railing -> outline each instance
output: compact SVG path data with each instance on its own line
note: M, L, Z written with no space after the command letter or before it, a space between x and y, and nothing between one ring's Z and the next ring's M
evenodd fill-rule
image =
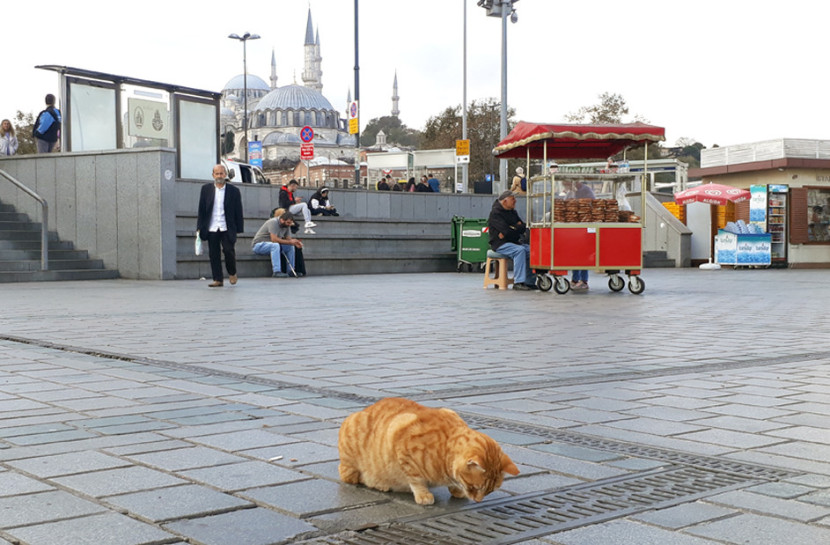
M42 213L41 230L41 271L48 271L48 205L46 200L4 171L0 169L0 175L25 193L33 198L41 204Z

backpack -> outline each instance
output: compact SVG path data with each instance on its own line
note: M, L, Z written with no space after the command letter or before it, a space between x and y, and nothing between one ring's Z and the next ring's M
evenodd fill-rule
M57 141L58 132L61 128L61 124L57 116L52 108L46 108L38 117L34 125L32 135L36 138L50 142L54 142ZM53 122L45 133L41 133L36 129L40 124L41 117L44 113L48 113L53 117Z

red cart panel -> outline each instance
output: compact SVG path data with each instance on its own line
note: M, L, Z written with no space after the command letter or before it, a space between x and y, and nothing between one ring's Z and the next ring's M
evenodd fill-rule
M613 269L632 269L641 267L642 253L642 228L602 227L599 242L600 252L599 267Z

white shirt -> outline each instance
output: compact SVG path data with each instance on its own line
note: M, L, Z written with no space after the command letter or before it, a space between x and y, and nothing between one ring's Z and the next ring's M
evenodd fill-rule
M227 225L225 215L224 203L225 191L225 184L220 188L215 185L215 192L214 201L211 219L209 227L209 232L227 231Z

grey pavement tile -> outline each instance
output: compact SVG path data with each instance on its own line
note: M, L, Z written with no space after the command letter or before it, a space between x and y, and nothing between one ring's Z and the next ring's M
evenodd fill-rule
M207 545L275 545L289 542L298 536L316 531L316 527L303 521L262 508L240 510L201 518L173 522L163 525L169 530L186 537L192 542Z
M187 483L184 480L162 472L139 466L128 467L92 472L72 476L53 478L52 480L65 488L72 489L93 497L100 497L134 492Z
M274 446L297 442L297 440L261 429L250 429L247 430L195 437L190 437L191 441L230 452L235 452L257 448Z
M239 495L276 508L284 512L303 518L317 514L352 508L364 505L388 501L390 497L384 493L363 487L341 483L334 483L322 480L311 480L274 486L250 489L240 493Z
M521 475L513 477L506 477L500 489L502 491L517 495L540 491L554 490L576 484L581 484L583 481L573 478L557 474L546 473L537 473L526 477Z
M728 492L707 498L707 502L723 505L741 510L773 515L778 517L806 522L814 520L830 515L830 508L806 503L806 498L802 501L778 498L740 490Z
M721 542L680 534L675 532L625 520L621 520L589 526L556 534L549 538L558 545L593 545L602 544L625 545L714 545Z
M779 423L783 426L802 426L820 428L826 424L828 417L824 415L804 413L798 413L776 418L770 422L772 424Z
M785 442L787 443L769 446L758 450L765 453L778 454L784 456L789 456L797 458L804 458L810 460L815 460L826 461L830 460L830 445L799 442Z
M477 431L479 431L490 437L500 444L508 444L525 446L543 443L545 439L537 435L533 435L507 431L495 428L483 428Z
M743 449L749 449L758 448L785 442L785 439L756 434L746 433L729 430L715 429L696 431L679 434L678 437L687 440Z
M0 438L6 439L21 436L36 434L49 433L63 431L74 431L78 428L59 422L46 423L12 427L0 428Z
M138 405L135 401L108 395L100 395L96 397L64 400L60 401L53 401L52 403L57 406L63 408L76 411L89 411L99 409L108 409L128 407Z
M741 451L730 453L725 456L731 459L736 460L785 469L789 471L800 471L813 474L817 473L821 473L830 475L830 463L822 461L818 461L810 458L796 457L759 451Z
M545 444L537 444L528 448L580 460L594 462L606 462L623 458L623 455L611 452L605 452L600 450L594 449L562 443L549 443Z
M37 409L49 409L50 407L46 404L26 399L17 398L17 399L0 400L0 416L5 418L8 417L6 413L11 413L19 411L31 411Z
M731 416L718 416L714 417L710 416L689 423L704 427L713 428L717 428L750 433L762 433L787 427L787 424L762 420Z
M793 545L815 545L821 543L830 543L830 528L821 528L784 520L776 517L770 517L751 514L743 514L738 516L708 523L687 529L686 531L695 535L725 541L729 543L752 545L786 544Z
M664 509L655 510L631 516L631 519L674 530L722 518L736 514L736 510L699 502L688 503Z
M826 507L830 507L830 489L824 489L826 490L815 491L806 495L799 497L799 500L809 503L819 505Z
M144 519L154 522L161 522L171 520L204 516L249 507L251 503L226 493L219 492L207 487L193 484L178 486L144 491L121 495L107 497L106 501Z
M48 478L127 466L132 465L124 460L95 451L80 451L25 459L6 462L7 465L41 478Z
M682 434L694 431L702 431L706 427L699 425L693 425L686 423L669 420L662 420L654 418L635 418L633 419L623 420L605 423L606 426L648 433L663 436L669 436Z
M767 435L789 439L814 443L826 444L830 445L830 433L826 427L795 426L785 429L781 429L767 432Z
M559 410L542 412L541 414L555 418L583 423L599 423L612 422L618 420L622 420L632 418L624 414L618 414L610 411L606 411L578 408L568 408Z
M304 480L309 480L309 476L289 469L258 461L247 461L238 463L178 472L181 476L228 492Z
M0 498L0 528L8 529L16 527L93 514L106 511L105 507L77 497L63 491L56 490L37 493Z
M12 471L4 471L0 473L0 497L7 496L14 496L20 494L26 494L36 492L40 492L54 489L54 487L39 481L17 473Z
M193 447L159 451L127 456L131 459L147 465L170 471L178 471L246 461L244 458L205 447L195 446Z
M98 434L83 430L75 429L67 429L44 433L40 433L28 435L20 435L6 439L9 443L20 446L42 445L42 444L66 442L97 437Z
M106 451L117 456L127 456L131 455L162 451L179 449L193 446L192 444L184 441L169 439L164 440L115 446L105 448Z
M329 533L337 533L348 530L358 530L411 516L424 514L425 508L412 501L399 500L376 504L312 516L305 519Z
M276 457L282 457L277 461L272 462L282 466L295 467L322 462L335 460L339 460L339 453L337 449L332 447L311 442L300 442L250 450L239 453L264 460L270 460Z
M786 479L786 482L793 483L815 488L830 488L830 475L805 474L792 477Z
M817 490L813 487L786 482L768 482L747 488L746 491L758 494L779 498L788 499L796 498Z
M705 409L706 412L730 416L741 417L758 420L770 420L785 417L794 414L792 407L776 408L751 406L747 405L738 405L724 404L717 406L709 407Z
M669 462L648 459L644 458L628 458L626 459L613 461L605 463L609 466L616 467L632 471L645 471L662 467L667 466Z
M114 513L102 514L43 524L10 530L10 534L29 545L142 545L160 543L171 543L175 536L151 525L135 520L123 515Z
M303 433L292 433L291 438L296 440L309 441L326 445L333 447L337 447L338 442L339 428L329 428L325 429L319 429Z

